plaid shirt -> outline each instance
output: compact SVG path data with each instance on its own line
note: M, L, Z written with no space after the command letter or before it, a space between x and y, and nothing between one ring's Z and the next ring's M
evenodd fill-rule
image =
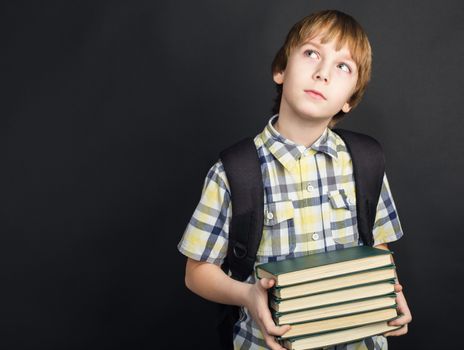
M262 239L258 250L256 264L309 254L345 248L362 244L357 227L355 188L351 158L344 143L340 137L329 129L325 130L318 140L308 148L286 139L274 129L273 124L279 115L274 115L261 133L254 138L260 160L264 186L264 225ZM208 171L200 201L178 245L179 252L195 260L221 265L227 253L229 225L232 213L229 187L223 165L220 160ZM390 191L386 175L385 174L377 209L373 232L375 245L398 240L403 234ZM234 328L234 349L266 349L259 326L254 322L245 308L241 308L240 318ZM360 342L337 346L336 349L387 349L386 337L381 336L367 338ZM246 282L254 283L256 276L251 275Z

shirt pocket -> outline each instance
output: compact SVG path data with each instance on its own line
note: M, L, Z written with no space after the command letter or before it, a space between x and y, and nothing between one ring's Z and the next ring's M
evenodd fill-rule
M330 225L332 238L336 243L345 245L355 242L357 243L359 236L357 228L356 208L354 195L348 195L344 189L340 189L338 190L330 191L328 195L331 209L331 221Z
M294 217L294 208L292 200L284 200L286 201L272 202L265 204L264 209L264 218L262 239L256 255L264 257L287 255L294 251L296 245Z

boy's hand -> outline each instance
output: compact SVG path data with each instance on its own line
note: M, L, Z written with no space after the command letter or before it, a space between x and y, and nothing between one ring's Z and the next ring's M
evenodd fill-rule
M274 336L280 336L287 332L291 327L288 325L280 326L276 326L272 318L268 303L268 294L267 290L274 285L275 281L271 279L263 278L264 279L258 280L254 284L250 286L249 292L246 298L246 302L245 306L249 311L254 321L258 323L266 343L269 348L273 350L285 350L274 338Z
M402 292L402 286L399 284L395 284L395 291L397 294L396 298L398 314L402 315L398 318L389 322L389 326L398 326L402 325L402 327L394 331L388 332L383 335L386 336L398 336L406 334L408 331L408 325L412 320L412 316L403 293Z

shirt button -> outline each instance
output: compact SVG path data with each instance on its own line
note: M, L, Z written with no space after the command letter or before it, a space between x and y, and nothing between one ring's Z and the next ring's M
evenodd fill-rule
M308 184L306 189L307 189L308 192L312 192L314 189L314 187L310 184Z
M319 239L319 234L315 233L312 235L312 239L316 241L317 240Z
M267 215L266 216L268 220L272 220L273 218L274 217L272 212L267 212Z

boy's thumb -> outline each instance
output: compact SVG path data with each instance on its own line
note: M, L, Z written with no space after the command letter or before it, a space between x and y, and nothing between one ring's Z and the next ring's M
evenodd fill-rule
M260 281L261 286L266 289L267 289L271 288L274 284L274 280L272 279L264 278L263 277Z

